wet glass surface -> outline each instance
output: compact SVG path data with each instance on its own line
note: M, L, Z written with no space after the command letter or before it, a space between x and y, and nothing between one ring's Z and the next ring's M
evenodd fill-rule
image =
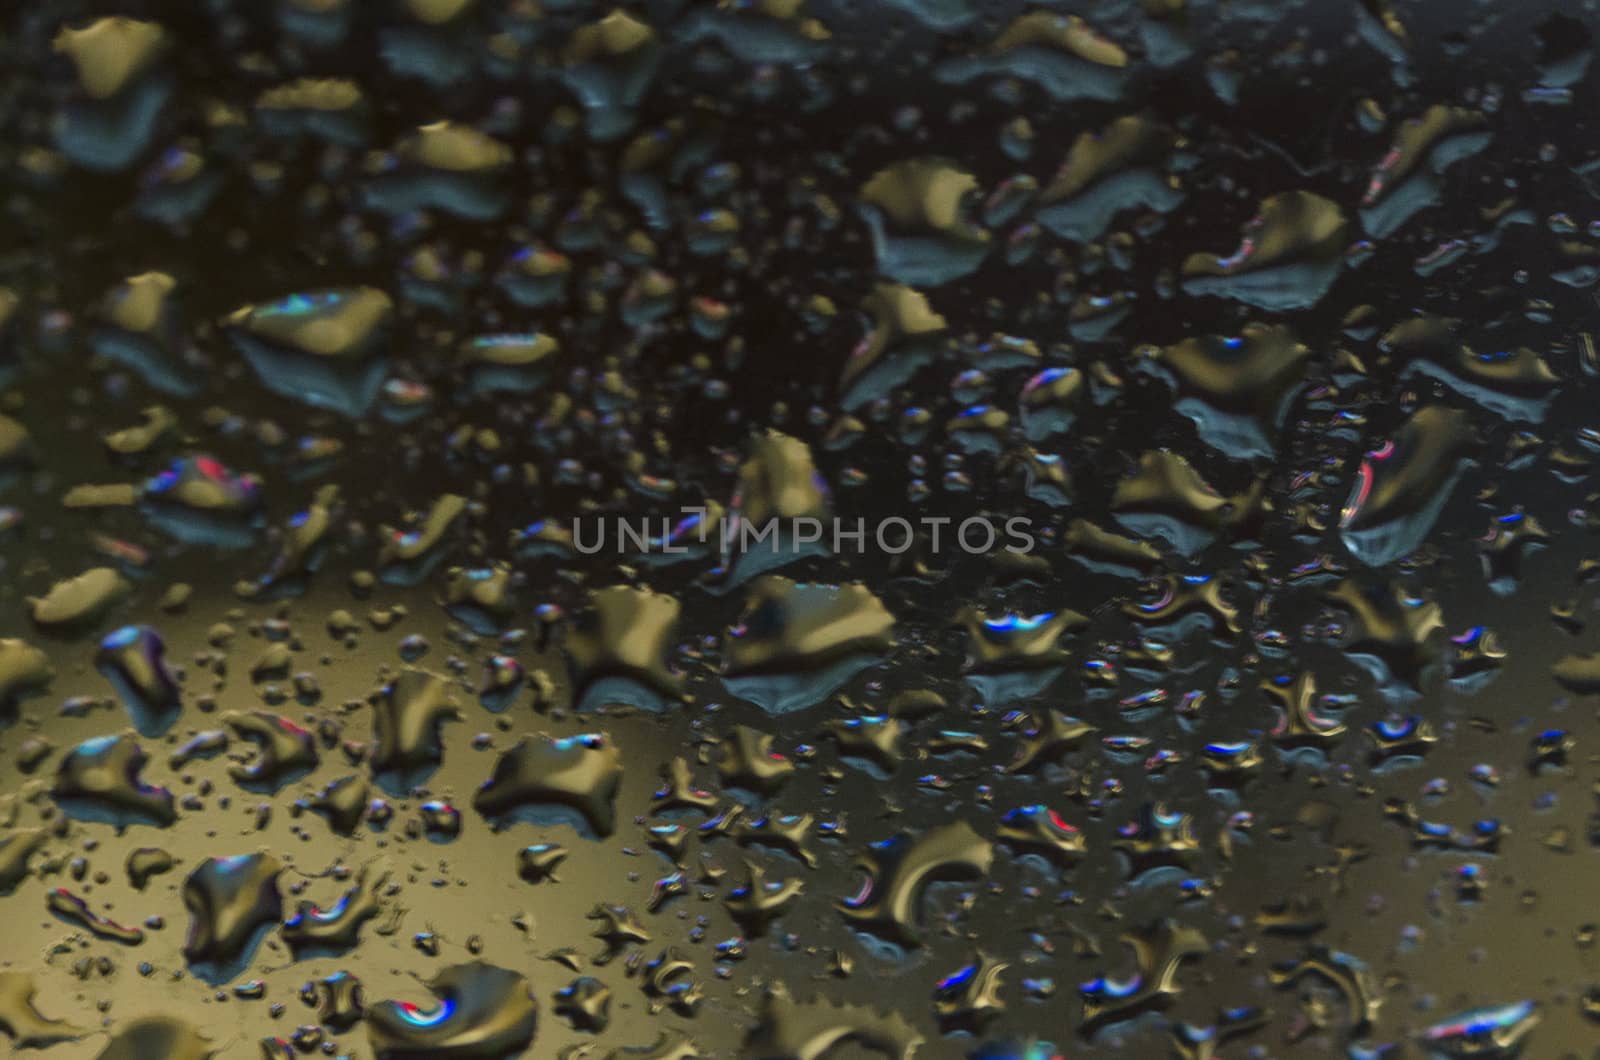
M0 315L0 1038L50 1060L238 1058L1002 1058L1590 1057L1598 1039L1595 587L1600 156L1593 138L1592 3L673 0L606 6L575 0L128 0L11 5L0 39L5 196Z

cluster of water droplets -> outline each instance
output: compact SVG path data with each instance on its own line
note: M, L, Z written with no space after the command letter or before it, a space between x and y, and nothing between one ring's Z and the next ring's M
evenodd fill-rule
M1115 2L1074 7L951 0L652 0L609 7L580 0L218 0L206 3L17 4L0 42L7 243L0 282L0 1028L13 1047L64 1058L827 1057L1577 1057L1590 1051L1600 1000L1584 868L1600 841L1592 762L1595 489L1600 162L1585 145L1593 5Z

